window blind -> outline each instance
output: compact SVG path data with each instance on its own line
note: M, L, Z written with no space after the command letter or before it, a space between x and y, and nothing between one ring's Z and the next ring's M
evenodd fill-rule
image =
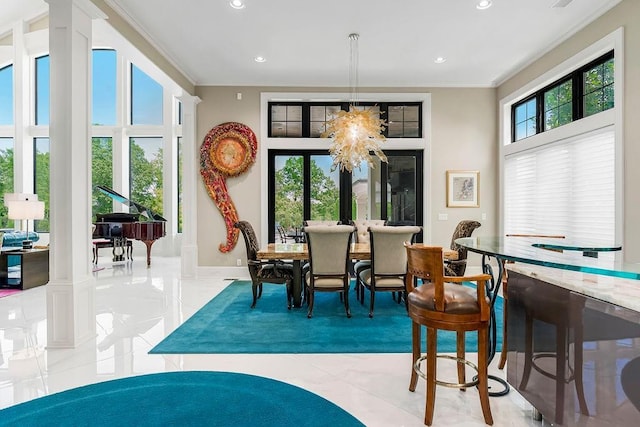
M576 241L604 240L613 242L615 234L615 141L613 129L609 128L604 131L593 132L562 141L558 141L529 151L516 153L505 157L504 174L505 234L559 234Z

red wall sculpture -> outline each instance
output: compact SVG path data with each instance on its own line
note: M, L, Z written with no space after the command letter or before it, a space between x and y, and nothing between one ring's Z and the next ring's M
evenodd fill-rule
M219 250L224 253L231 251L237 243L239 231L233 227L238 218L236 208L228 193L226 178L237 176L245 172L255 161L257 149L257 140L253 131L245 125L237 122L227 122L214 127L207 134L201 146L200 153L200 172L208 192L218 208L224 219L226 228L226 242L219 245Z

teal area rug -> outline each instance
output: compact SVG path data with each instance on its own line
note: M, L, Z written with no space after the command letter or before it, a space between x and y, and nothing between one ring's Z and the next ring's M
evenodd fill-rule
M363 426L361 422L333 403L304 389L271 379L250 375L222 372L188 371L145 375L97 383L35 399L0 411L0 424L14 426L139 426L293 426Z
M353 289L350 296L352 317L348 318L337 293L316 293L316 298L313 317L308 320L306 308L287 310L284 285L264 284L264 291L255 308L251 309L251 286L249 281L235 281L150 351L155 354L196 354L219 353L231 354L252 353L411 353L411 322L404 306L393 301L390 293L378 293L375 303L374 318L368 318L368 293L363 306L357 301ZM439 331L438 352L455 352L455 334L447 331ZM477 333L468 333L466 343L467 351L477 352ZM496 301L496 312L498 323L498 339L502 334L502 297Z

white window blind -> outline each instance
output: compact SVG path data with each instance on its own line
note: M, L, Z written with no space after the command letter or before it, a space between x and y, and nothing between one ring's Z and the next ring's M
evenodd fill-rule
M613 128L603 131L593 132L563 141L558 141L533 150L512 154L505 158L504 202L505 210L505 234L561 234L573 240L591 241L595 239L614 242L615 233L615 142Z

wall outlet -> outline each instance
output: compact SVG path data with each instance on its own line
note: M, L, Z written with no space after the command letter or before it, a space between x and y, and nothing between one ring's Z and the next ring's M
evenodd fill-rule
M481 218L482 220L486 220L487 219L487 215L486 213L482 213Z
M238 265L236 266L240 266L242 265L242 261L241 259L237 259L236 264Z
M438 220L443 221L449 220L448 219L448 214L444 213L440 213L439 215L438 213Z

